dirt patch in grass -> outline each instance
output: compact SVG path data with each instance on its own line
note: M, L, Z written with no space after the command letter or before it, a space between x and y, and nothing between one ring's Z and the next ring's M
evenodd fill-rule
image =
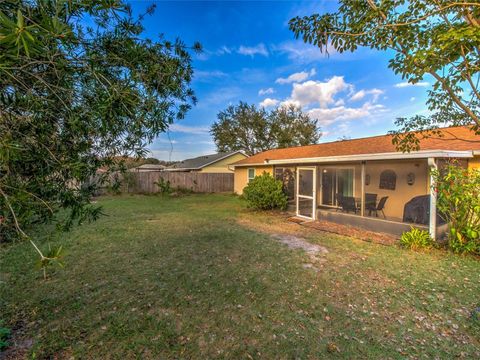
M322 255L327 254L328 250L323 246L311 243L302 238L298 237L294 235L286 234L272 234L271 237L276 240L277 240L291 249L300 249L306 252L313 263L317 262L322 260ZM313 266L312 264L304 264L304 267L309 268Z

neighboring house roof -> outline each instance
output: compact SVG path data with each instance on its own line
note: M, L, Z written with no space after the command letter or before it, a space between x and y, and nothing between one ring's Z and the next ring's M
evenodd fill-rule
M268 150L239 161L232 165L239 166L257 165L269 163L281 163L287 160L298 160L326 158L337 159L347 161L347 159L362 160L368 156L380 159L380 156L375 156L375 154L379 154L394 156L394 158L423 157L427 157L428 153L435 157L433 152L442 153L450 152L449 155L454 156L453 152L458 152L459 157L461 152L465 152L480 151L480 135L477 135L467 127L451 127L447 128L439 129L443 136L434 136L425 138L420 140L420 152L404 153L398 152L393 144L391 135L386 135L355 139L330 142L312 145Z
M141 171L161 171L165 169L166 168L165 165L157 164L144 164L130 169L129 170L130 172Z
M187 159L177 163L170 167L165 170L172 171L199 170L209 165L211 165L219 161L239 153L245 155L242 151L235 151L233 152L223 153L219 153L207 155L200 156L195 158Z

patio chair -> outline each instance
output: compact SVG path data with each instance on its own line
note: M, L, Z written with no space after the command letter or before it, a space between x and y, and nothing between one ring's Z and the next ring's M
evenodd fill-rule
M353 211L356 215L357 209L356 202L354 197L346 196L343 197L342 206L342 210L348 213L348 212Z
M336 194L337 206L338 206L337 211L343 208L343 202L344 198L343 194L339 193Z
M378 217L378 212L381 211L383 215L384 219L386 219L386 217L384 211L385 204L388 198L388 196L386 196L381 198L377 206L373 209L371 210L375 212L375 216Z
M377 195L378 194L369 193L365 193L365 210L368 210L369 212L369 216L371 216L372 212L372 211L376 211Z

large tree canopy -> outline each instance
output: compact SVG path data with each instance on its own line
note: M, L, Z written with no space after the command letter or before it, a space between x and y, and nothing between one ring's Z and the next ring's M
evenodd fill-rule
M75 220L79 222L96 218L101 211L89 203L95 188L89 181L99 167L113 170L119 166L115 159L124 156L144 156L146 145L175 120L182 118L196 100L189 86L192 76L190 49L199 50L198 43L189 49L179 40L170 43L161 36L156 41L143 38L142 18L133 18L130 7L119 0L84 1L78 0L9 0L0 2L0 240L26 234L29 224L54 220L58 209L65 209L60 226L68 228Z
M261 108L241 102L237 105L229 107L217 114L217 121L211 126L211 132L218 150L222 152L241 150L250 155L273 148L282 148L294 146L314 144L319 141L321 134L316 120L312 119L299 108L294 106L284 107L279 107L269 112Z
M292 18L289 25L297 37L302 36L305 42L314 44L324 51L331 47L340 52L353 51L362 46L380 50L392 49L395 53L388 66L413 85L428 76L435 81L428 95L427 105L432 115L397 119L397 123L401 128L396 134L395 141L400 149L405 150L418 148L418 133L400 134L406 131L421 130L421 136L428 136L431 130L443 125L469 125L473 131L480 133L480 3L475 1L429 0L419 1L408 1L342 0L337 12Z

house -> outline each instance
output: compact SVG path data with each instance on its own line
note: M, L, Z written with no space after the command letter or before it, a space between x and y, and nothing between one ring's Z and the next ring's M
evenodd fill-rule
M234 164L234 188L236 193L241 194L246 184L257 175L267 172L284 181L292 206L295 210L297 216L312 220L319 219L362 227L366 229L399 235L412 225L429 230L432 237L443 234L445 227L436 216L436 199L431 186L432 182L429 170L443 165L448 161L455 159L462 166L480 169L480 137L466 127L441 128L438 136L425 138L420 141L420 150L407 153L398 152L392 142L392 135L387 135L325 143L313 145L269 150L244 159Z
M132 168L127 171L132 172L154 172L163 171L166 167L165 165L157 164L144 164L137 167Z
M233 167L230 165L248 157L241 151L233 151L235 152L219 153L208 155L204 155L194 158L181 161L166 169L166 171L187 172L218 173L229 173L233 174Z

